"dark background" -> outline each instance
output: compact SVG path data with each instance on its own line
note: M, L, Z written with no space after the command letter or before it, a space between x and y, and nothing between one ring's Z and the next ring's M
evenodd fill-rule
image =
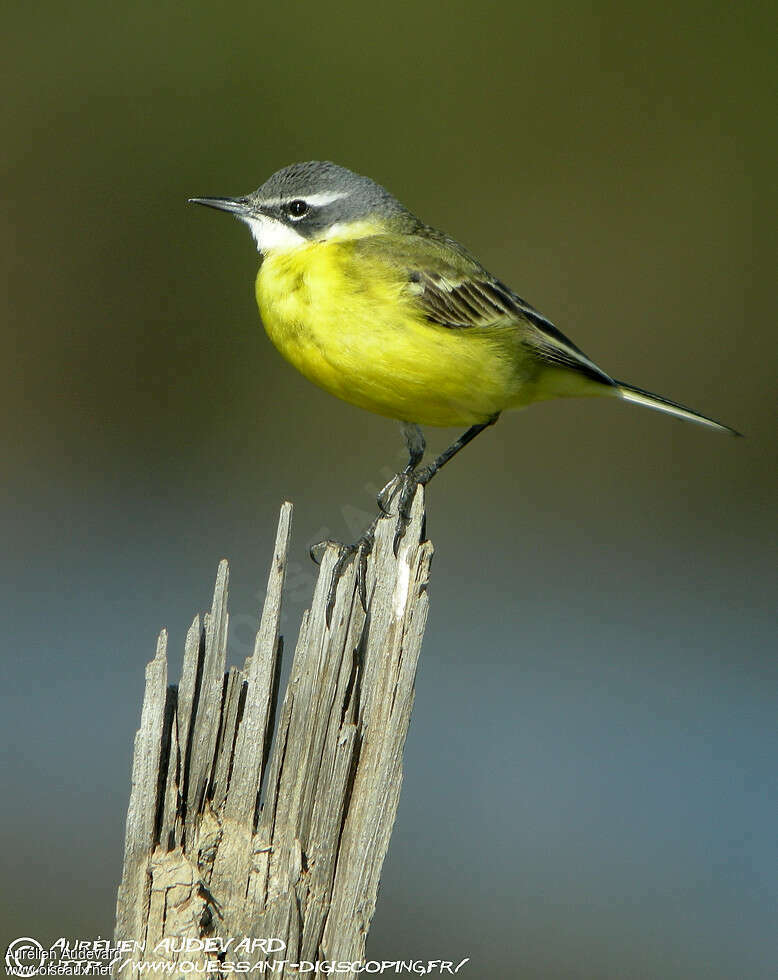
M0 259L6 274L0 357L3 672L2 939L109 936L120 869L132 741L139 719L143 672L161 625L169 627L175 677L187 624L209 602L218 558L232 561L230 660L244 659L264 586L277 510L285 497L297 507L284 630L291 641L314 579L305 547L325 533L351 538L374 508L371 495L400 459L397 427L318 392L281 360L260 329L251 289L258 259L248 232L226 217L185 206L187 196L246 194L282 164L328 158L375 177L427 220L459 238L611 373L685 402L746 432L738 441L617 402L555 402L505 417L450 467L429 492L429 532L435 544L430 618L421 661L401 804L368 950L374 958L473 958L459 976L541 978L759 978L774 974L777 885L775 836L774 423L774 28L768 4L351 3L141 3L27 3L3 11ZM455 433L431 432L437 450Z

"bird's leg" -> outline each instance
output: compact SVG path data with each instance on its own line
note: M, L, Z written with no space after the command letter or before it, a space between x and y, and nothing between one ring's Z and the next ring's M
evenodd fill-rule
M471 426L469 429L429 464L417 472L417 482L425 486L444 465L448 462L463 448L485 429L496 423L500 413L496 413L485 422Z
M428 464L420 469L414 468L401 485L399 498L398 513L399 519L394 541L394 552L396 556L410 518L411 509L417 485L426 486L435 475L462 449L484 430L494 424L500 416L496 413L485 422L473 425L438 456Z
M390 481L378 494L379 514L355 543L347 545L334 541L326 540L313 545L310 550L311 557L316 564L320 564L327 547L334 544L340 551L334 567L326 605L326 622L329 627L334 606L338 581L346 568L353 559L357 561L357 584L361 602L365 611L367 607L367 560L373 549L376 526L381 517L388 514L391 500L398 488L411 478L423 457L425 449L425 441L419 425L411 423L402 423L402 430L408 452L408 462L404 470Z
M334 607L338 582L344 570L353 559L357 561L357 586L363 608L367 610L367 560L373 548L376 528L379 520L388 513L388 508L394 496L399 490L398 523L392 548L396 557L410 519L411 509L417 486L426 486L438 471L481 432L495 423L499 417L498 412L485 422L472 426L436 458L419 471L418 467L425 450L425 441L418 424L402 423L402 429L409 455L408 462L404 470L389 482L378 495L378 501L381 511L360 538L353 545L345 545L339 542L323 541L312 546L310 550L311 557L316 564L320 564L327 546L333 544L338 547L339 553L334 567L326 605L326 623L330 625Z
M423 434L418 424L403 422L401 426L408 453L408 461L403 471L392 479L379 493L377 498L380 510L379 514L355 543L347 545L334 541L326 540L313 545L310 550L311 557L316 564L320 564L327 547L334 544L340 551L334 567L326 605L326 622L329 627L334 606L338 581L346 568L353 559L357 561L357 584L362 607L367 610L367 560L373 549L376 526L383 515L388 515L391 501L399 487L404 487L406 482L411 480L424 454L426 446Z
M391 479L377 495L377 500L380 510L385 514L389 513L391 501L397 490L411 479L423 457L426 446L423 434L419 426L415 423L401 422L401 429L408 452L408 461L403 471Z

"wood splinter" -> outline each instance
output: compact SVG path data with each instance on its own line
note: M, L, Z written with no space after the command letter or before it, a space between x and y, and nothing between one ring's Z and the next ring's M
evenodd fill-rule
M195 619L187 634L181 681L167 686L166 630L160 634L155 658L148 664L140 728L135 739L122 880L118 892L115 937L143 944L130 959L195 963L195 968L247 959L245 951L190 951L178 940L207 938L275 940L270 949L248 957L274 963L273 977L298 975L288 964L309 960L361 961L376 902L379 879L396 814L402 778L402 754L413 704L415 675L428 609L427 589L433 546L424 539L424 491L419 487L397 557L393 553L397 517L380 519L367 568L367 611L360 601L355 562L345 568L338 582L329 626L325 609L339 553L331 546L323 557L311 607L304 614L271 754L282 644L279 629L293 506L282 505L262 616L252 656L226 673L228 565L220 562L211 612ZM130 977L134 968L124 960L120 973Z

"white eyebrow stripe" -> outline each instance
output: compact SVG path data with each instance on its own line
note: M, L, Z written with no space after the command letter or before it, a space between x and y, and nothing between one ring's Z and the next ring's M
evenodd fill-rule
M293 197L266 199L259 201L260 206L278 206L293 200L300 199L314 207L324 206L348 196L349 192L345 191L331 191Z
M303 198L309 205L316 206L323 206L334 202L348 196L348 192L344 191L324 192L307 196Z

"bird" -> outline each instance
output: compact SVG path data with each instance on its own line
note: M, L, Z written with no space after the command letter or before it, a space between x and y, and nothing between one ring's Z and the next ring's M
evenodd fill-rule
M315 385L358 407L400 421L408 453L407 466L378 496L382 511L399 491L399 513L407 518L417 485L426 485L461 449L497 420L503 411L550 399L589 396L617 398L734 435L738 432L681 404L613 378L586 355L545 316L494 275L464 245L421 220L380 184L332 162L312 161L284 166L246 197L191 197L190 202L230 213L248 225L261 257L255 291L260 316L270 340L284 357ZM468 427L444 452L422 467L426 443L420 426ZM361 544L370 546L369 531Z

